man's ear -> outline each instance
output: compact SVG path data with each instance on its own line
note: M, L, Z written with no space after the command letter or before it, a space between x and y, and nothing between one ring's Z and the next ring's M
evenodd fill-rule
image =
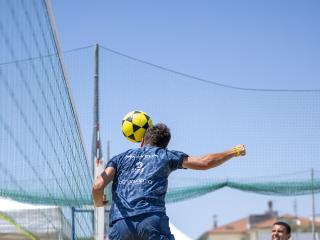
M145 146L144 145L144 138L142 138L140 146L141 147Z

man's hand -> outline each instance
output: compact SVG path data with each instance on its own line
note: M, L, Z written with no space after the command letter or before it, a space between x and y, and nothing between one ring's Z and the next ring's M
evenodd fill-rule
M94 202L94 206L97 207L101 207L105 206L108 202L106 195L102 192L104 191L98 191L93 188L92 191L93 198Z
M245 145L241 144L239 144L232 148L232 150L233 150L236 157L241 156L247 155L246 154L246 150Z
M94 202L95 207L101 207L105 205L106 195L105 197L104 190L104 185L103 178L100 176L98 176L93 185L92 192L92 194Z

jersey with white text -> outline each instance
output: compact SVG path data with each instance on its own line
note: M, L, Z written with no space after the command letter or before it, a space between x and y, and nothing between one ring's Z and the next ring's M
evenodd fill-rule
M113 201L110 214L110 221L111 225L116 220L132 216L153 212L161 212L165 213L165 197L168 186L168 177L171 172L182 167L183 159L189 155L179 151L170 150L163 148L148 146L144 146L143 148L131 149L114 157L107 163L107 167L113 167L116 171L112 186L112 193Z

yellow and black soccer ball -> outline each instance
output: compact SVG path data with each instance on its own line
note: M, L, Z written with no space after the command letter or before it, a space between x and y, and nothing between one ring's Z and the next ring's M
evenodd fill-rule
M152 121L149 115L142 111L138 111L136 110L130 112L126 114L122 121L122 127L121 127L123 135L130 141L133 142L141 142L142 138L143 138L146 131L149 126L152 126Z

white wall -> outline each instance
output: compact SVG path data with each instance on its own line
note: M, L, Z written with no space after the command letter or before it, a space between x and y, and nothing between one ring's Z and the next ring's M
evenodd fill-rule
M292 240L313 240L313 238L312 233L308 232L306 233L293 233L292 236ZM271 238L271 232L267 234L267 233L260 234L259 239L260 240L270 240ZM315 239L320 240L320 236L318 233Z
M216 236L209 235L207 240L242 240L246 239L244 234L223 234L219 235L214 235Z

